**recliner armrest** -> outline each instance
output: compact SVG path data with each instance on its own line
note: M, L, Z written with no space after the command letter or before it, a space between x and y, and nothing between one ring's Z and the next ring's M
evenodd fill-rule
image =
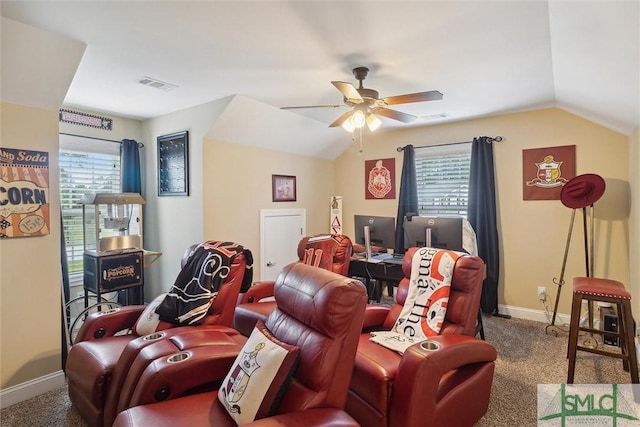
M243 346L239 343L235 345L213 345L193 348L173 355L159 358L152 362L144 371L137 384L129 402L128 407L148 404L165 400L174 399L185 395L189 392L196 389L200 391L216 387L225 377ZM172 357L180 354L188 354L187 358L183 360L172 361Z
M254 427L292 427L307 426L311 427L316 426L349 427L359 427L360 425L343 410L332 408L318 408L313 409L276 415L258 420L244 425Z
M145 307L144 305L135 305L120 307L103 312L91 313L85 320L77 334L74 344L84 341L89 341L111 336L121 331L132 328L135 323L142 313Z
M274 293L274 281L262 281L260 282L255 282L247 291L243 296L240 304L257 302L264 298L273 297Z
M365 308L365 312L362 331L369 331L381 328L390 310L390 307L376 304L368 304Z
M436 414L436 405L443 396L439 388L443 379L453 371L458 370L468 377L473 376L475 372L480 372L485 365L493 365L497 355L495 348L485 341L472 337L460 335L441 335L430 339L426 342L437 343L440 348L431 351L423 349L420 343L413 345L406 350L402 357L394 383L390 406L393 410L393 425L416 425L416 419L427 425L436 425L429 422ZM488 389L492 386L489 378L488 383Z

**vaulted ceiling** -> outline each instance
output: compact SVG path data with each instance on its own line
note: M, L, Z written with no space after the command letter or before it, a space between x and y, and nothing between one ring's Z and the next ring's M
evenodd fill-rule
M381 97L439 89L444 95L443 100L396 105L393 109L419 117L409 125L382 117L383 127L420 126L504 113L550 107L561 108L628 135L640 126L640 30L638 1L578 1L558 0L510 1L369 1L203 1L199 2L1 1L1 12L4 17L78 40L88 46L65 99L65 105L139 119L151 118L237 94L274 107L342 104L342 94L329 82L338 80L357 84L351 69L363 65L371 70L363 86L378 90ZM301 115L327 126L347 109L322 108L281 111L285 114ZM167 91L138 83L143 76L176 86ZM61 53L50 51L52 62Z

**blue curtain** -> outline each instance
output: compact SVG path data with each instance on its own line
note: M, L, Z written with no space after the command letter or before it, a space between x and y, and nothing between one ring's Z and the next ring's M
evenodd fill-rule
M499 277L499 245L497 229L497 221L494 170L493 145L491 139L487 137L479 137L473 139L471 156L469 190L468 213L468 220L476 233L478 249L478 254L484 261L486 265L486 277L484 281L481 302L481 308L484 313L498 313L498 294L497 290Z
M417 216L419 207L418 202L417 184L415 158L415 150L413 145L408 145L403 148L404 154L399 193L398 208L396 220L396 228L395 253L404 253L404 238L403 221L406 214L411 213Z
M121 191L131 193L142 193L140 158L138 143L134 140L122 139L120 149L121 173ZM118 291L118 302L124 305L135 304L142 304L144 300L142 289L139 287Z
M121 188L122 192L142 193L141 174L140 160L138 144L135 140L125 139L121 141L120 151L121 169Z

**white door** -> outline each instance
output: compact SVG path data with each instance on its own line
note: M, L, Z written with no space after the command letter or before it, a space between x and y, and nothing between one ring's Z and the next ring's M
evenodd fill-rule
M300 240L306 233L306 209L266 209L260 211L261 218L260 269L261 280L275 280L282 268L288 264L298 260L297 251L297 246Z

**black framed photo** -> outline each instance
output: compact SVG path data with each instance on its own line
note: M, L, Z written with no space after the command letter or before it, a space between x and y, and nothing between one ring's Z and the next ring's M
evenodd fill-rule
M296 201L296 176L280 175L272 175L272 201L277 202Z
M189 196L189 191L188 130L176 133L157 137L158 186L158 196Z

